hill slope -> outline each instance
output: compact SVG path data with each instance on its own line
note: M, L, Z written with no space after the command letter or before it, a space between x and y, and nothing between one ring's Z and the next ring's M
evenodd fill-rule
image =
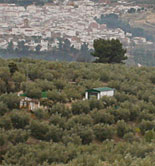
M13 60L4 60L0 59L0 159L1 165L11 165L36 166L40 165L63 166L102 166L128 165L145 166L153 166L155 162L155 134L154 130L155 126L155 68L143 67L139 68L133 67L128 67L124 65L110 65L106 64L53 62L23 59ZM83 100L85 90L90 88L101 87L107 86L116 89L114 97L105 97L100 100L93 98L90 100ZM32 97L36 100L40 100L42 105L46 105L48 109L44 108L29 112L27 109L19 109L19 105L20 97L17 96L17 92L23 90L28 96ZM41 98L41 92L47 92L47 98Z

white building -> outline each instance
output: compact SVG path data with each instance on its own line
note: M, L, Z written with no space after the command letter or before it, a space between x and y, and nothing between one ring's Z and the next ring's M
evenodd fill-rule
M89 99L94 96L99 100L100 99L104 96L114 96L114 93L115 89L107 87L102 87L98 88L95 88L86 90L85 93L85 99Z

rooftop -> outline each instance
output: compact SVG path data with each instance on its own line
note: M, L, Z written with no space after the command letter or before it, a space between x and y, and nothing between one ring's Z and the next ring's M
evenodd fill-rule
M43 98L47 98L47 92L42 92L41 97ZM27 97L26 93L23 93L19 95L22 97Z
M105 87L98 87L100 88L96 88L85 90L88 92L94 92L92 91L99 92L108 91L115 90L113 88Z

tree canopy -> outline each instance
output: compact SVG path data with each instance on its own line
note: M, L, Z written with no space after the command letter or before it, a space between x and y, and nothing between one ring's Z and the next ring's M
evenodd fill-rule
M63 62L55 62L22 58L18 59L0 59L0 165L7 166L77 166L154 166L155 160L155 73L155 67L131 67L123 64L83 63L71 62L73 63ZM89 100L83 100L85 94L85 90L105 86L115 88L115 95L111 97L105 96L99 100L92 98ZM26 108L19 108L20 102L24 96L32 98L36 101L40 101L41 108L30 111ZM15 65L17 69L11 73L9 65L13 63L13 70ZM21 96L17 96L17 92L21 92L22 90L25 95Z
M125 55L126 51L123 47L121 42L117 39L116 40L114 39L110 40L100 39L102 38L94 40L94 45L93 43L94 49L94 53L93 51L92 55L97 58L96 59L95 62L102 63L122 63L124 59L125 60L128 58Z

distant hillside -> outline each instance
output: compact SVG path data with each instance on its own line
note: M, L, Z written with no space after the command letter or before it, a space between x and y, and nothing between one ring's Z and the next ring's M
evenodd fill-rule
M0 0L0 3L9 3L18 5L27 6L32 4L39 5L44 5L46 3L53 3L53 0L45 0L47 1L43 0L6 0L8 1L4 0Z
M155 5L155 1L153 0L127 0L125 1L132 2L139 4L143 4L150 5Z

